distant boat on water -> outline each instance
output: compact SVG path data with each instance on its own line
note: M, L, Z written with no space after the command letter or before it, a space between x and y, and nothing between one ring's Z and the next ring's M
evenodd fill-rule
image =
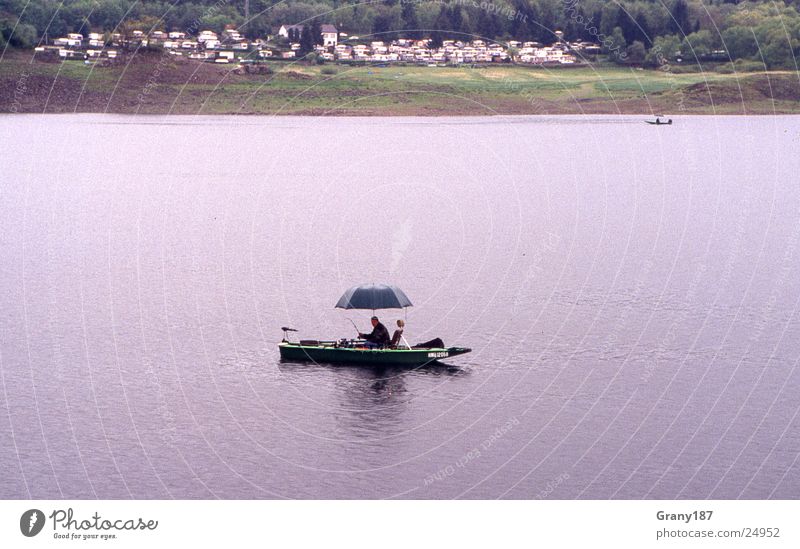
M655 125L671 125L672 123L672 119L669 119L665 121L662 121L663 115L661 116L657 116L655 121L649 120L644 121L648 124Z

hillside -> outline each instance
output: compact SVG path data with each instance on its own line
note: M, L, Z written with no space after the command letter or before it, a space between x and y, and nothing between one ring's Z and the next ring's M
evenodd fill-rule
M694 72L677 74L615 66L547 69L512 66L468 68L400 66L383 67L271 63L259 74L250 74L233 66L221 66L153 53L137 55L111 66L86 65L76 61L48 63L33 60L28 52L9 52L0 65L0 111L37 113L98 112L161 114L452 115L624 113L631 114L751 114L800 113L800 73L787 71L748 73Z
M549 45L560 37L571 42L580 40L603 46L603 55L621 64L647 64L654 66L679 59L689 63L705 62L715 57L761 61L771 68L795 68L800 49L800 15L797 0L774 1L704 0L625 0L610 2L603 0L371 0L242 0L234 2L223 0L0 0L0 47L32 48L70 32L118 34L125 36L137 29L146 35L155 31L182 31L195 36L202 28L220 32L227 27L237 27L249 40L277 34L280 25L333 23L344 36L386 41L396 38L430 38L437 43L444 39L468 39L534 41Z

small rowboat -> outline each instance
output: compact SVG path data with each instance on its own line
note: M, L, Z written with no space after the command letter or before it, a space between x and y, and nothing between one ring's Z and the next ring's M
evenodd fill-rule
M384 365L403 366L420 366L471 352L469 348L458 347L426 348L369 348L359 343L321 342L307 342L303 341L298 343L285 341L279 344L280 355L282 360L286 361L340 364Z
M376 347L360 339L350 339L344 338L337 341L299 340L299 342L289 341L288 332L297 332L294 328L282 327L285 336L279 345L281 360L292 361L337 364L412 366L420 366L435 363L441 360L471 352L471 348L459 347L445 347L442 341L438 338L411 347L407 344L395 346ZM337 303L335 308L368 310L385 309L404 309L413 305L410 300L398 287L381 284L362 284L351 288L345 292Z

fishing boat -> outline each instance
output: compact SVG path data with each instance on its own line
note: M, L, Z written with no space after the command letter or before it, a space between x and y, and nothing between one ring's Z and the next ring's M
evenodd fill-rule
M661 118L663 117L657 117L655 121L647 120L645 120L646 123L652 125L671 125L672 123L672 119L668 119L667 121L662 121Z
M279 345L281 359L285 361L341 364L411 366L421 366L471 352L470 348L458 347L394 348L370 348L366 346L364 341L352 340L342 341L304 341L296 342L282 341Z
M280 356L283 361L293 361L338 364L410 366L421 366L471 352L471 348L461 347L445 347L443 342L438 338L412 346L402 337L402 329L399 332L400 339L393 344L385 345L378 345L365 339L371 336L359 332L359 338L324 341L320 340L301 340L294 342L289 340L289 333L298 331L292 328L283 327L284 336L279 345ZM403 291L392 285L362 284L348 289L336 304L335 308L369 310L388 309L404 309L413 305Z

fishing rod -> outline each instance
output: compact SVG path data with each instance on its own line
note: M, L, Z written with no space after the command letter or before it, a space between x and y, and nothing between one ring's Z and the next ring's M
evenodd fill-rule
M351 323L359 335L361 333L352 319L348 318L348 319Z

